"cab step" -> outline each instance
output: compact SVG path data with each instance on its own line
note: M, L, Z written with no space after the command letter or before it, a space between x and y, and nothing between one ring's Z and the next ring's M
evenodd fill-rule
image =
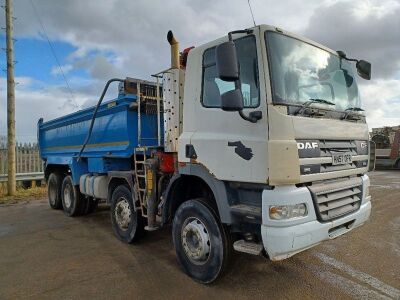
M262 255L263 245L254 242L250 242L243 240L239 240L235 242L234 241L233 247L236 251L245 253L253 255Z

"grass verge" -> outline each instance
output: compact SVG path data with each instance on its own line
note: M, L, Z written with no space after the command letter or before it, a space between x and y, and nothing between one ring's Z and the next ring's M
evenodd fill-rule
M26 201L42 199L46 197L47 197L47 187L43 186L45 187L35 187L26 189L22 188L18 188L15 195L13 196L7 196L4 191L0 191L0 205L3 204L9 204L16 203L22 201Z

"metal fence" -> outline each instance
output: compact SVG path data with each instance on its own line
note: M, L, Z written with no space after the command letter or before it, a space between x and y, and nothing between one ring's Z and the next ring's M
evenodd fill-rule
M39 154L38 145L35 143L17 143L16 148L16 165L17 181L22 182L26 182L40 180L44 178L43 169L43 164ZM7 155L7 146L4 139L0 139L0 190L4 190L4 185L7 180L7 166L8 162Z

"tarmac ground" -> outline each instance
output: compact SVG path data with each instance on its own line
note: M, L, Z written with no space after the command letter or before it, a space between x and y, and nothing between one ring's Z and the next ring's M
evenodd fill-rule
M400 299L400 171L376 171L371 173L372 215L366 224L336 239L328 241L284 261L272 262L265 258L236 253L227 274L215 283L207 286L194 282L181 271L176 259L173 247L170 227L147 234L139 243L132 245L121 244L113 235L108 207L103 205L93 214L76 218L68 218L62 212L50 209L46 200L0 206L0 299L30 298L37 299L70 299L85 298L106 299L111 298L150 299L348 299Z

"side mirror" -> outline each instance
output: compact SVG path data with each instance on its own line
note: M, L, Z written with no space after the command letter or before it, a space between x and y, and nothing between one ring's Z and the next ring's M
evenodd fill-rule
M363 79L370 80L371 78L371 64L368 62L364 60L359 60L356 64L357 71L360 77L365 78Z
M239 79L239 68L237 54L235 45L233 41L229 41L221 44L216 47L215 55L216 61L217 75L221 80L226 81L233 82Z
M227 111L239 111L243 110L243 98L242 93L240 89L234 89L236 90L232 90L228 91L221 95L221 106L222 110Z

